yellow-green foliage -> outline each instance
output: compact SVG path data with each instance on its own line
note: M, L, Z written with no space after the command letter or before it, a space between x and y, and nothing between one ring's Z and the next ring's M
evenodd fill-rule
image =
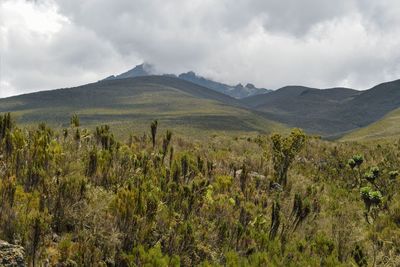
M61 131L42 124L34 128L17 128L8 115L1 117L0 134L0 239L23 245L29 265L72 266L361 266L399 266L400 228L400 197L399 193L400 147L398 142L379 144L367 143L333 143L306 136L296 128L290 135L278 134L271 136L204 136L200 139L178 137L159 126L153 137L149 126L146 134L131 133L129 140L118 140L112 127L101 126L92 132L78 123L79 119L74 116L72 126Z

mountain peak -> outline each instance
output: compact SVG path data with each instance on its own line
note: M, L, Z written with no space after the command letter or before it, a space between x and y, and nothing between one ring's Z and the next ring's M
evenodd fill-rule
M247 83L245 87L249 89L255 89L257 88L253 85L255 84Z
M150 63L145 62L143 63L138 65L133 68L134 71L135 69L139 71L143 71L147 73L153 73L155 72L155 68L154 65L150 64Z
M195 72L193 71L188 71L186 74L190 76L197 76Z
M253 95L262 94L270 92L269 90L262 88L258 88L249 83L244 87L240 82L237 86L233 86L218 82L212 80L198 75L193 71L187 71L189 72L182 73L178 75L178 78L213 90L230 96L238 99L246 97ZM112 80L119 79L132 78L144 76L157 75L157 72L155 71L155 67L151 64L145 62L141 64L136 66L130 70L117 76L112 75L104 80ZM176 77L176 75L172 74L160 74L163 76Z
M122 74L117 76L117 77L124 78L126 77L120 77L123 76L130 76L125 78L130 78L142 76L148 76L154 74L155 74L154 66L151 64L144 62L143 64L137 65L132 69Z
M155 69L153 65L145 62L144 63L137 65L133 68L121 74L115 76L115 75L110 76L104 80L122 79L127 78L132 78L144 76L154 75L155 73Z

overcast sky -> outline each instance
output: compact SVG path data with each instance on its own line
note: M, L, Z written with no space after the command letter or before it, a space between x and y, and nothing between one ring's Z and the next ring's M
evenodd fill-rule
M155 65L160 73L177 73L192 70L201 75L231 84L252 82L257 86L274 89L290 84L297 84L323 88L337 86L344 86L360 89L365 89L381 82L400 78L400 0L186 0L0 0L0 50L1 54L0 85L0 97L47 89L74 86L90 82L125 71L145 61Z

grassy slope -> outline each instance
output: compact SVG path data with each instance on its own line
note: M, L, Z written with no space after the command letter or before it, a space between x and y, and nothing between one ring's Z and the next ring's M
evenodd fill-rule
M271 93L255 97L250 97L243 100L244 103L264 113L266 117L278 121L294 126L303 128L310 132L326 135L340 132L351 129L352 124L342 120L336 115L332 117L331 113L339 108L344 102L348 101L360 92L344 88L336 88L323 90L298 86L287 86Z
M295 86L286 87L266 95L244 99L246 104L265 113L266 117L270 119L291 125L303 128L311 132L315 132L328 136L344 134L351 131L364 127L379 120L390 112L400 107L400 80L393 81L380 84L368 90L362 91L358 91L342 88L335 88L327 90L321 90L303 87Z
M0 112L12 112L20 123L28 124L45 121L53 125L65 127L68 123L69 117L75 113L79 115L83 124L89 127L105 123L110 124L123 135L132 131L141 131L148 128L150 121L156 119L166 127L174 129L177 133L202 134L206 132L219 132L223 131L235 133L244 132L265 132L280 131L284 130L284 126L266 119L244 108L240 102L232 98L188 82L169 77L152 76L121 80L106 81L73 88L50 91L24 95L0 100Z
M376 139L400 137L400 109L396 109L388 114L380 120L367 126L355 131L344 136L341 140L346 141L374 140Z

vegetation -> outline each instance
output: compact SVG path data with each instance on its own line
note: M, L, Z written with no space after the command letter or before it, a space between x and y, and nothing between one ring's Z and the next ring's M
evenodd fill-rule
M27 262L33 266L147 266L400 266L400 197L399 192L400 142L372 145L353 143L331 143L304 134L301 130L295 129L290 134L252 137L208 136L207 141L182 138L169 131L162 131L167 126L159 121L149 122L146 135L132 133L126 140L118 140L114 135L112 126L103 125L91 130L85 128L77 116L73 116L68 127L64 129L53 129L43 123L33 128L19 128L8 113L0 117L0 239L24 246L27 256Z
M365 127L359 129L343 136L341 139L345 141L363 141L367 140L371 141L375 141L379 139L395 139L395 137L400 135L400 130L398 126L400 122L400 109L395 109L394 111L390 112L383 117L379 120Z
M133 130L141 134L148 133L149 122L155 119L153 114L157 114L157 119L160 124L166 125L177 134L200 137L216 133L221 134L225 132L237 134L264 133L271 133L275 131L284 131L286 127L279 123L266 119L260 114L244 108L239 100L177 78L162 76L152 76L129 79L103 81L78 87L41 92L17 96L0 100L0 113L11 112L19 125L27 127L34 127L37 122L45 121L49 126L66 128L73 124L81 124L93 131L99 125L107 124L112 127L117 137L123 139L128 138ZM74 115L79 115L79 120L74 119Z
M337 138L352 131L356 131L361 127L369 128L354 135L350 134L347 140L359 137L368 138L376 138L388 136L394 133L399 133L398 128L394 122L398 120L399 110L393 111L399 108L400 90L399 91L400 80L395 80L377 85L367 90L361 91L345 88L320 89L298 86L287 86L267 94L251 96L240 101L246 104L253 109L263 112L266 117L282 123L301 128L313 133L317 133L332 138ZM387 115L388 116L384 123L380 124L378 120ZM385 129L377 125L388 125L389 129ZM376 122L379 123L371 128L367 126Z

